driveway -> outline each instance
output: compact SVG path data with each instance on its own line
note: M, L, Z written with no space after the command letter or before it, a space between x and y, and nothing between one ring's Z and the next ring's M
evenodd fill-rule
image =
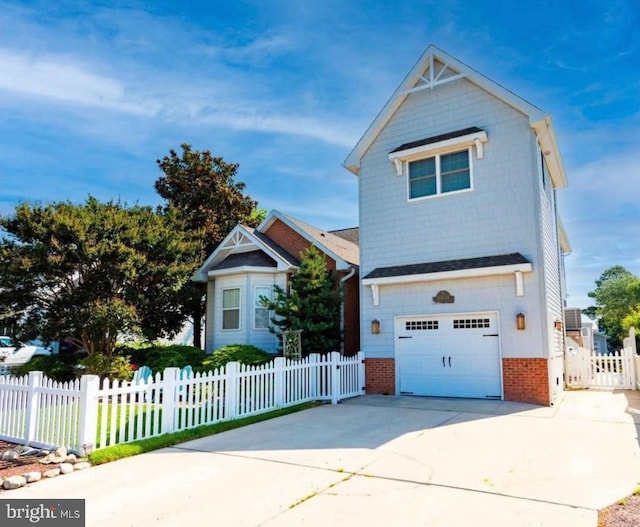
M538 407L508 402L376 396L359 397L334 406L327 405L42 482L4 494L2 498L86 498L88 527L205 525L250 526L404 525L409 526L597 526L597 510L631 492L640 481L640 461L636 423L640 423L640 397L636 392L584 391L565 393L561 402L553 407Z

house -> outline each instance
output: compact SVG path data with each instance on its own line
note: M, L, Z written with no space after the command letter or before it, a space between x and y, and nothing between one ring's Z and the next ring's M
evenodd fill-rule
M226 345L239 343L254 345L270 353L276 353L280 346L279 337L269 331L270 315L258 300L261 296L272 298L274 284L286 289L290 275L297 269L301 253L313 244L326 256L327 267L338 274L344 288L344 295L342 312L343 346L342 352L350 355L359 351L359 254L358 241L359 233L357 228L329 231L325 231L273 210L256 229L238 224L207 259L194 276L193 280L207 283L207 304L205 326L205 350L209 353Z
M563 388L563 349L564 257L571 249L557 212L556 191L568 185L550 115L435 46L429 46L389 99L343 163L359 180L361 308L361 348L365 355L366 393L401 394L499 399L549 405Z
M599 332L592 322L583 322L580 308L565 308L564 312L565 318L565 334L568 339L572 339L578 346L589 350L592 354L605 355L609 353L608 346L608 337L604 334Z

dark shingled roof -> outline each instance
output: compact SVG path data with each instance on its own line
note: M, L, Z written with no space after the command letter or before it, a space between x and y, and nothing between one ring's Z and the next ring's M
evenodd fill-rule
M218 270L244 266L261 267L276 267L278 264L261 250L232 254L228 256L218 264L211 268L211 270Z
M395 277L399 276L416 275L452 271L511 265L517 264L530 263L521 253L513 253L511 254L444 261L376 268L363 278L367 279Z
M356 245L359 245L359 230L358 226L353 228L348 228L336 230L328 231L332 234L339 237L344 239Z
M419 140L403 144L390 152L393 153L418 147L462 136L484 131L477 127L471 127L464 129Z

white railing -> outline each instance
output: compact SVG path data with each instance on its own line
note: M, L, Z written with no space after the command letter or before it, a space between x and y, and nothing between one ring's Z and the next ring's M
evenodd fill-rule
M278 358L259 367L230 362L224 368L210 372L185 375L177 368L168 368L143 382L135 383L104 380L101 384L97 376L87 375L71 383L59 384L43 378L41 372L33 372L22 378L0 377L0 438L8 441L45 447L62 446L78 451L96 449L261 413L314 400L337 402L342 399L364 394L364 362L362 353L352 357L344 357L335 352L322 356L314 354L301 361Z

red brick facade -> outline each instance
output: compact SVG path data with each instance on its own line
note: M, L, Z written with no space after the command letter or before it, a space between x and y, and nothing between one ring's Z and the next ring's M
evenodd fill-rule
M395 395L395 360L392 358L365 358L365 392L368 394L374 394Z
M506 400L545 405L550 405L550 398L548 368L548 363L547 359L541 358L502 358L503 372L503 377L504 399Z
M299 258L301 253L309 247L309 241L300 235L280 220L276 219L264 233L269 238L286 250L292 255ZM331 270L335 270L336 266L335 261L326 256L327 267Z

